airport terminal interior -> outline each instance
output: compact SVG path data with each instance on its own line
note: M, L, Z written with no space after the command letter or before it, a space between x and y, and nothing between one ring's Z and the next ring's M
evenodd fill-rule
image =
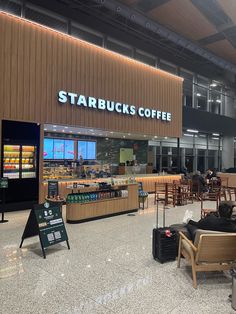
M119 314L184 313L236 313L236 303L236 0L0 0L0 263L0 313L61 313L115 313Z

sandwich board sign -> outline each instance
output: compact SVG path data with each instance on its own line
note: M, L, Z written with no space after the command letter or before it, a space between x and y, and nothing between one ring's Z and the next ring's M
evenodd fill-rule
M31 209L30 214L23 233L21 242L20 247L21 248L24 241L27 238L39 235L39 237L44 259L46 258L45 249L46 248L55 244L66 241L68 249L70 249L70 247L67 234L62 216L61 210L60 206L55 205L51 205L47 202L43 204L36 205Z

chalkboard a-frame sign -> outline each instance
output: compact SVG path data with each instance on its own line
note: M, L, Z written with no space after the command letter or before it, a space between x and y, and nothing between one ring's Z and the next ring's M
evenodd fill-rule
M24 241L27 238L39 235L39 237L44 259L45 257L46 259L45 248L58 243L66 241L68 249L70 249L68 238L64 223L61 212L60 207L55 205L50 206L49 202L44 204L34 205L34 207L30 212L22 237L20 248L21 248Z

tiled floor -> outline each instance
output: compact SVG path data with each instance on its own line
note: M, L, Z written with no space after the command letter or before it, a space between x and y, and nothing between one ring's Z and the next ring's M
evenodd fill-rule
M161 264L153 260L151 249L151 236L153 227L155 223L155 206L150 206L149 210L141 211L134 216L123 215L82 224L72 225L66 224L71 250L67 250L66 244L54 246L47 250L47 257L45 261L41 256L39 242L37 237L26 239L22 250L19 245L29 211L10 213L6 215L10 222L0 225L0 313L19 313L23 314L34 313L131 313L173 313L199 313L234 313L227 296L231 293L231 279L221 273L199 274L198 279L198 290L193 289L190 270L183 261L180 269L176 269L176 262ZM166 221L168 225L181 222L187 208L193 210L195 219L199 218L200 203L195 203L190 205L166 209ZM152 196L148 204L153 204Z

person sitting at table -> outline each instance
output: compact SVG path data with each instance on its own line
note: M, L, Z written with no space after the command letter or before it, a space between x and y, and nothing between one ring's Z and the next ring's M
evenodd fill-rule
M192 177L193 188L193 192L200 192L198 193L206 192L208 191L206 183L200 171L196 171L194 175Z
M210 214L203 218L197 222L192 220L189 221L186 226L188 230L191 235L192 240L194 240L196 231L198 229L209 230L213 231L228 232L232 233L236 232L236 223L235 221L231 219L233 210L233 207L228 204L221 204L219 207L219 216L217 216L213 213Z
M212 178L216 177L216 172L210 169L208 169L206 175L205 179L210 181L211 179L212 181Z

